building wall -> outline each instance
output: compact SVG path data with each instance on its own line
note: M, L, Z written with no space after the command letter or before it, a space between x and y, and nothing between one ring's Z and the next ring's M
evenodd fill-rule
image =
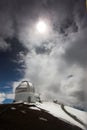
M36 99L35 98L34 93L28 92L23 92L19 93L16 93L15 96L15 101L17 102L22 101L31 102L35 102Z

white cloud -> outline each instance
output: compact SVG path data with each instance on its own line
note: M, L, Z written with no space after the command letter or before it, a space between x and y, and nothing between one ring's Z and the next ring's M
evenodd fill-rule
M24 78L28 80L31 80L34 84L37 92L41 93L42 98L47 99L57 99L61 102L71 105L76 105L78 102L83 102L83 98L82 101L81 101L82 95L79 95L79 91L83 93L83 84L81 84L82 80L85 78L84 73L85 75L84 69L79 66L75 64L70 66L62 59L62 54L64 54L65 53L64 44L63 48L56 45L56 49L55 46L50 54L51 55L41 54L37 54L34 50L28 53L26 57L25 58L25 66L26 64L25 74ZM73 78L69 79L66 77L71 74L73 75ZM75 93L77 94L74 94Z
M15 95L14 93L10 93L6 94L6 99L14 99Z
M15 95L14 93L6 93L2 92L4 93L0 93L0 103L3 103L4 100L9 99L14 99Z
M2 104L5 99L6 98L5 93L0 93L0 104L1 102Z

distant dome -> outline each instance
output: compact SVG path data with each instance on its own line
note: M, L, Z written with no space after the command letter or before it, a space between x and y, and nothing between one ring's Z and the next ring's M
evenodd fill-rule
M15 91L15 93L28 92L35 92L35 91L34 87L32 83L27 81L22 81L18 86Z

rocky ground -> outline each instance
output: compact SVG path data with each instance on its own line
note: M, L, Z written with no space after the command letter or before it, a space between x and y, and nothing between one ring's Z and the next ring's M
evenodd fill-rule
M34 104L28 105L30 104L19 103L17 104L4 104L0 105L0 130L82 130L82 129L69 123L57 118L50 114L46 111L42 109L38 109Z

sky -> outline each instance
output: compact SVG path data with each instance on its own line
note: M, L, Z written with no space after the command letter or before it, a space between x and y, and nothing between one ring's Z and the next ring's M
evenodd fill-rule
M62 103L80 108L86 107L86 96L87 92L86 88L87 76L86 71L87 73L87 60L86 56L87 52L87 22L86 1L84 0L36 0L38 1L32 0L14 0L16 1L8 0L0 0L0 103L4 103L9 102L14 99L14 95L15 89L19 83L23 80L27 80L32 82L35 86L36 92L40 93L42 99L47 100L57 100ZM42 33L38 32L36 26L39 21L43 21L46 25L46 32Z

